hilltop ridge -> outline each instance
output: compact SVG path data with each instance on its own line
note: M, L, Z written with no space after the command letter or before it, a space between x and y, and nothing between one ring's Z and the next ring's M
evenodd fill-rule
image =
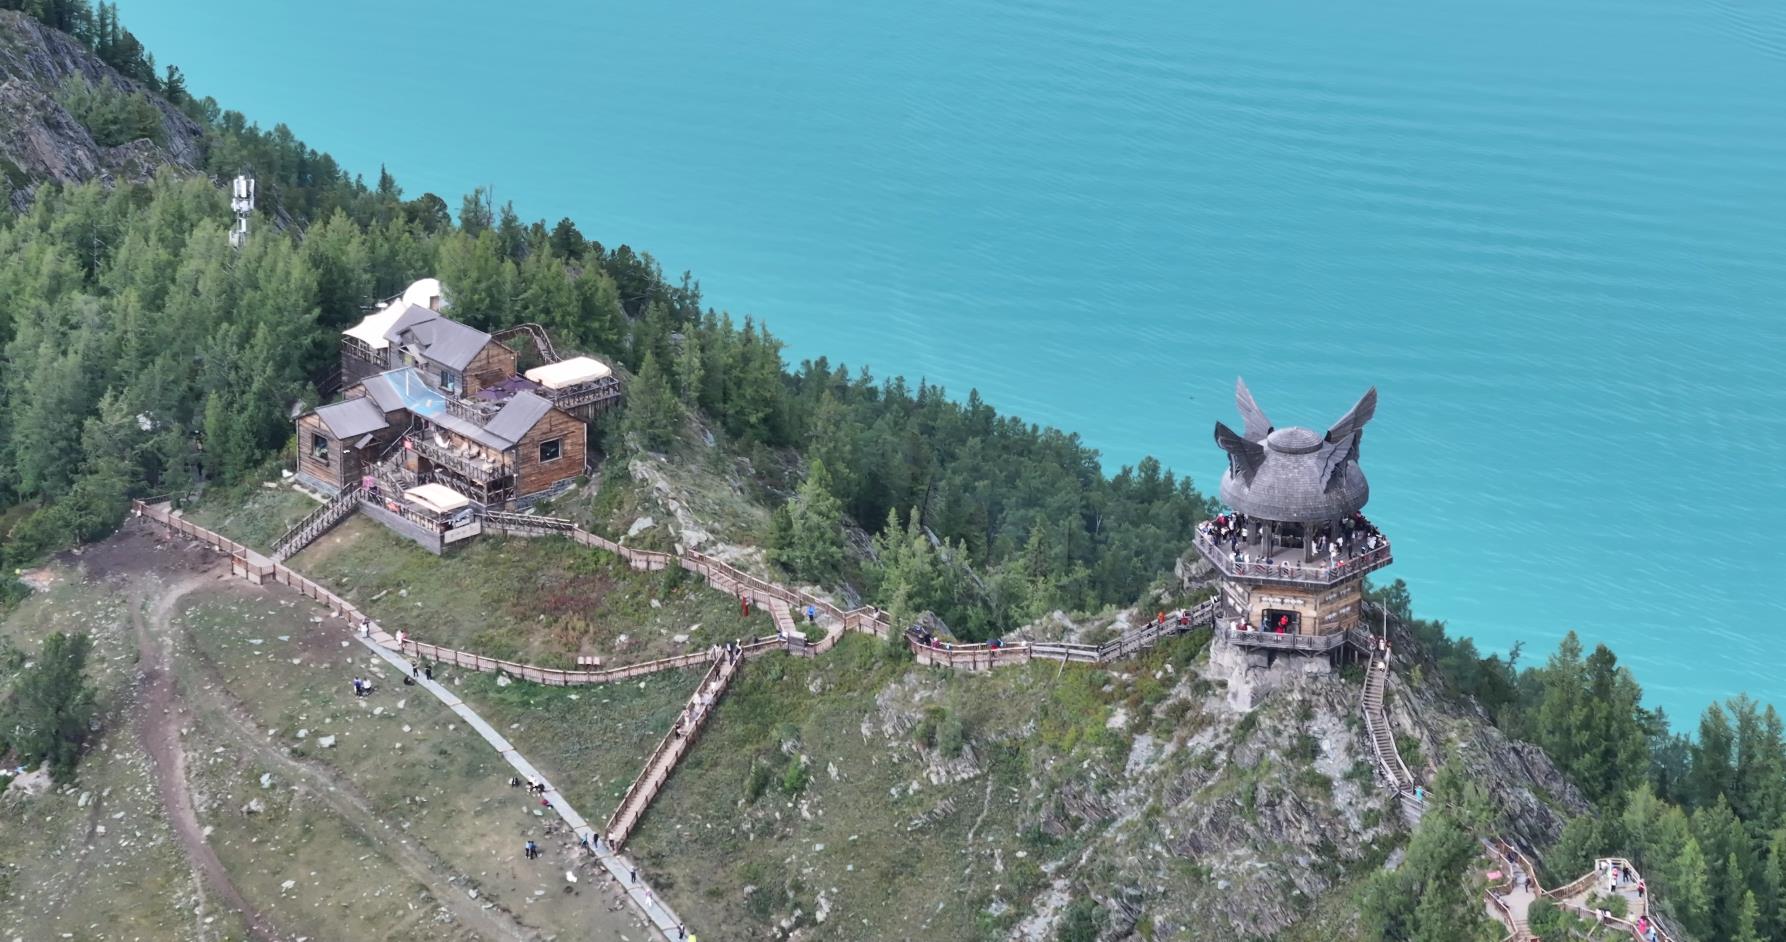
M14 10L0 10L0 183L2 195L15 211L24 209L41 183L145 182L165 166L189 173L203 168L205 131L199 123L140 82L125 77L73 38ZM107 145L96 140L94 131L57 99L59 91L71 80L119 97L139 96L158 117L159 134Z

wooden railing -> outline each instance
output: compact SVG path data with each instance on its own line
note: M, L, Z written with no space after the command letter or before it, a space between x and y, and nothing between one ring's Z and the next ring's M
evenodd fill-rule
M358 483L349 483L335 496L314 510L290 529L273 546L272 560L282 562L296 554L358 507Z
M1241 631L1231 626L1221 626L1216 630L1222 639L1234 645L1309 653L1327 653L1348 642L1347 632L1335 632L1324 634L1301 634L1254 630Z
M426 435L411 436L411 441L413 449L434 463L444 465L454 472L480 484L487 484L512 473L512 469L503 462L484 458L469 458L452 450L439 445Z
M1200 531L1194 537L1194 544L1208 561L1230 577L1294 584L1329 585L1370 572L1390 564L1392 560L1390 544L1385 540L1378 548L1332 563L1308 562L1292 562L1234 561L1232 552L1220 546Z
M444 395L446 413L452 417L469 422L481 428L500 411L500 406L493 404L488 405L461 399L454 395Z
M149 518L161 524L173 532L207 544L218 551L232 556L245 555L251 550L244 545L228 539L210 530L193 524L158 504L148 504L140 500L133 500L133 511L136 515Z
M1604 857L1596 860L1594 869L1566 885L1541 892L1538 896L1552 901L1560 907L1590 919L1597 919L1599 914L1584 901L1591 898L1596 886L1607 879L1611 866L1617 865L1629 878L1626 883L1632 885L1643 882L1643 876L1626 857ZM1637 916L1646 917L1656 932L1656 938L1662 942L1675 942L1675 938L1651 912L1649 904L1654 890L1646 886L1640 912L1627 917L1607 916L1606 923L1622 930L1641 942L1647 942L1647 937L1637 931Z
M682 757L695 740L737 671L741 659L723 656L714 661L671 731L664 736L624 795L602 831L610 847L617 850L622 848L645 811L664 785Z
M525 335L531 340L543 363L547 364L556 363L561 359L545 329L537 323L523 323L497 332L492 336L495 341L507 345L509 340Z
M564 669L545 667L486 656L406 638L402 643L402 650L412 656L476 671L502 673L519 679L551 686L567 686L599 684L625 680L666 670L679 669L710 663L713 658L708 651L700 651L610 668L591 670Z
M568 387L544 390L544 395L557 407L563 409L574 409L585 405L619 399L622 395L622 388L618 379L611 375L597 380Z

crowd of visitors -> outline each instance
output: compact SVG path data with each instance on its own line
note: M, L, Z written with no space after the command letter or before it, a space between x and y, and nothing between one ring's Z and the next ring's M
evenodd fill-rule
M1312 525L1263 521L1235 511L1226 511L1199 525L1199 534L1219 549L1226 548L1234 564L1274 563L1277 552L1286 549L1308 549L1304 559L1292 560L1291 565L1317 564L1323 556L1331 567L1338 568L1359 557L1387 546L1387 540L1362 513L1355 513L1341 521Z

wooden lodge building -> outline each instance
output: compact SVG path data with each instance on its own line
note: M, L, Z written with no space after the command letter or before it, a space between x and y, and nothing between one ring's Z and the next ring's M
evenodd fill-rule
M1361 512L1369 497L1369 487L1357 459L1363 428L1374 415L1377 397L1373 388L1324 434L1300 427L1275 427L1257 405L1243 381L1237 381L1236 402L1245 424L1239 434L1218 421L1214 440L1228 455L1230 465L1220 481L1220 499L1230 510L1200 526L1194 542L1198 552L1219 574L1217 631L1231 643L1252 647L1318 653L1339 649L1361 625L1363 576L1392 562L1389 542Z
M401 504L404 493L420 485L441 485L488 510L519 509L562 491L587 470L588 431L596 416L619 404L621 385L608 366L588 356L559 357L543 330L532 324L493 335L451 320L432 307L415 303L417 295L432 305L440 305L438 282L427 278L342 333L343 399L297 416L297 481L329 496L355 485L388 504ZM541 363L521 373L523 353Z

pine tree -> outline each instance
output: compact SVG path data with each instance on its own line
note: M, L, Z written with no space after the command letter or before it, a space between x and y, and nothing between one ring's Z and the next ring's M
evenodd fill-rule
M1759 888L1760 920L1758 924L1764 936L1770 939L1786 939L1786 827L1773 832L1768 843L1765 862L1761 868L1758 882Z
M700 341L692 330L683 336L681 343L677 345L675 362L678 390L684 404L692 408L698 407L698 402L703 383L703 366Z
M625 325L625 315L615 281L599 265L589 264L584 267L574 283L578 314L578 334L593 351L612 356L620 352Z
M1759 910L1756 897L1752 891L1744 890L1734 918L1732 928L1729 936L1730 942L1765 942L1758 931L1759 917Z
M579 348L584 345L575 286L565 269L563 261L554 255L542 252L530 255L519 265L517 281L518 296L514 305L514 318L519 322L541 324L560 343L569 348Z
M463 197L459 217L460 231L474 239L492 227L495 218L491 194L488 188L480 186Z
M513 262L503 256L500 242L495 233L486 228L474 239L461 232L448 236L441 244L439 254L439 275L451 304L451 314L455 319L482 329L492 329L508 324L517 275Z
M565 260L581 260L588 247L588 243L573 221L568 217L563 217L552 228L549 243L552 252Z
M342 328L357 322L373 299L372 271L367 241L359 226L350 219L344 210L338 209L325 223L310 230L302 245L302 256L316 275L321 324L334 328Z
M1692 765L1689 777L1689 790L1694 807L1708 807L1731 792L1734 760L1735 736L1721 705L1712 704L1703 712L1699 727L1699 734L1692 752Z
M817 582L832 580L841 575L844 553L841 504L831 491L830 477L822 461L813 461L789 509L790 524L787 543L772 554L775 561L802 579Z
M525 228L521 223L511 201L504 204L498 215L496 231L504 256L511 261L518 263L526 256L527 236Z
M85 676L86 661L91 648L91 636L84 634L72 635L56 632L46 637L35 661L17 675L3 721L9 729L14 749L30 760L42 760L58 782L68 782L88 738L96 708L95 691Z
M1696 936L1704 936L1711 931L1711 892L1706 861L1697 840L1690 838L1681 846L1671 867L1667 885L1657 889L1667 894L1663 898L1688 932Z
M661 449L673 442L685 419L681 404L655 357L648 354L635 378L628 388L623 428L636 439L642 448Z

